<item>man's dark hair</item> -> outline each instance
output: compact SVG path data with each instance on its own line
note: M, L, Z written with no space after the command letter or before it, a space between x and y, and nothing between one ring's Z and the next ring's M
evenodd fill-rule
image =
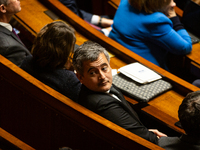
M182 102L182 104L180 105L178 113L181 124L187 135L189 135L195 137L200 137L200 91L196 91L196 92L189 93L184 99Z

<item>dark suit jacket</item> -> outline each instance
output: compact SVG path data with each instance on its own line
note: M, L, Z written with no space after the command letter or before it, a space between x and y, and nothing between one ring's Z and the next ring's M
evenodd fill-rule
M18 66L20 66L23 60L27 55L31 55L29 51L28 50L17 36L4 27L0 25L0 54L11 61L12 62Z
M152 132L148 131L148 130L141 122L136 113L124 98L121 92L113 85L111 88L113 88L119 92L120 96L118 96L121 101L121 102L107 93L101 93L92 91L83 85L82 84L81 90L79 96L78 103L89 109L94 112L105 118L122 127L137 135L142 137L156 144L157 144L157 136Z
M186 135L182 135L179 139L179 137L161 137L158 141L158 145L162 147L167 150L200 150L200 139L192 137Z
M91 22L91 19L93 14L87 12L78 8L76 1L77 0L59 0L60 2L72 11L77 15L83 19L88 22Z
M66 96L74 101L77 101L81 85L80 81L79 81L74 72L66 69L61 69L63 68L51 70L43 68L40 68L33 59L32 56L29 56L25 58L20 67L27 72L45 84L49 86L62 94Z

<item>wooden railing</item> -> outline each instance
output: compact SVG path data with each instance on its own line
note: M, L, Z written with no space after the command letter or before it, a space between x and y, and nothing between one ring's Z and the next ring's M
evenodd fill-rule
M35 150L35 149L25 143L11 134L4 130L5 129L0 128L0 149L3 150L17 150L21 149L22 150Z
M39 149L50 149L54 150L64 146L70 147L74 149L88 150L89 149L101 150L112 149L120 150L124 149L128 150L137 149L147 150L148 149L163 149L158 146L126 130L107 120L83 107L49 87L39 81L24 71L2 56L0 56L0 84L1 88L0 93L1 97L0 106L0 119L1 127L34 148Z

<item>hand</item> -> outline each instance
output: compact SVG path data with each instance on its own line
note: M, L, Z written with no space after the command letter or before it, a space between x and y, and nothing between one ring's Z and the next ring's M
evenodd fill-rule
M169 18L171 18L176 16L176 13L174 7L173 7L169 9L167 14L165 15Z
M163 136L167 137L167 135L161 132L156 129L149 129L149 131L150 131L157 135L158 139L159 138Z
M102 18L101 21L101 26L104 27L109 27L113 24L113 20L112 19Z

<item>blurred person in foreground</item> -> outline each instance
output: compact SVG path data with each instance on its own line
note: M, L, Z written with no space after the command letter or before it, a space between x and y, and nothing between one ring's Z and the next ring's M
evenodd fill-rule
M200 91L196 91L196 92L189 93L183 100L180 106L179 107L178 114L181 125L184 130L185 130L186 134L184 134L180 137L161 137L158 142L158 145L162 147L167 150L200 150Z

